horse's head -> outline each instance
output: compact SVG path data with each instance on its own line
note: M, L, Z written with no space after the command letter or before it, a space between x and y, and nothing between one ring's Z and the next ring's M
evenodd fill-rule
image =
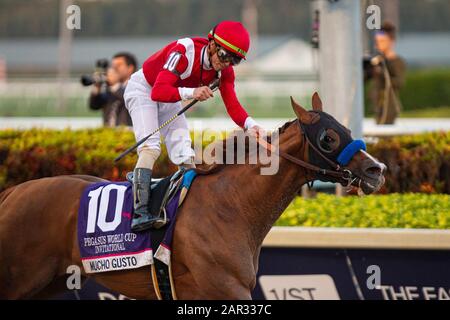
M365 151L365 143L361 140L354 140L351 136L351 132L333 117L327 113L322 111L322 103L319 96L316 92L312 98L313 111L308 111L302 107L291 98L291 103L299 121L298 121L308 143L308 159L304 159L315 167L326 170L317 170L315 178L324 181L338 182L345 186L353 185L361 188L366 195L378 191L385 182L384 173L387 167Z

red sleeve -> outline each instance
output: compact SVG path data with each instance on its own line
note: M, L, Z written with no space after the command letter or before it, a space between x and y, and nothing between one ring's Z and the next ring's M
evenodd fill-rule
M167 58L162 70L158 74L152 89L151 96L151 100L162 102L176 102L182 99L181 98L178 89L176 85L179 80L180 75L185 71L188 65L188 60L184 54L185 50L183 45L177 45L167 54Z
M246 111L242 106L238 100L235 91L234 86L234 82L235 78L233 69L231 66L221 71L220 85L219 89L227 111L229 115L235 123L239 126L243 128L248 115Z
M167 70L163 70L159 72L159 73L156 79L153 87L151 93L151 98L153 101L164 102L176 102L181 100L178 89L176 85L179 79L177 75Z

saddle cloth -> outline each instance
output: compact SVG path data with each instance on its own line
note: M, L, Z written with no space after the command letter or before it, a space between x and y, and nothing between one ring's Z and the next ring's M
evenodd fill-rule
M196 174L194 169L173 174L180 177L168 183L173 176L163 179L152 185L152 199L155 192L154 204L151 210L160 210L159 204L164 203L163 212L167 216L168 222L163 239L157 248L151 248L151 231L135 233L131 231L131 223L133 212L133 198L132 185L129 181L119 182L100 182L89 185L82 193L78 213L78 243L82 262L86 273L94 273L138 268L144 266L153 264L154 257L169 266L170 262L171 245L176 217L177 209L182 203ZM156 193L162 195L157 198Z

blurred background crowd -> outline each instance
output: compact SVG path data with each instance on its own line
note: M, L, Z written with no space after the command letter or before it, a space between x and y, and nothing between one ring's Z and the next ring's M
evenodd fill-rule
M81 86L79 79L84 74L90 75L95 70L106 75L109 68L108 80L113 84L117 76L122 84L127 71L117 64L138 67L150 55L171 41L186 36L204 36L219 20L234 19L243 21L253 36L248 61L237 68L238 94L244 105L256 118L291 117L290 109L279 107L290 94L305 100L317 87L318 77L317 40L314 28L320 25L312 1L279 0L211 1L138 0L78 1L38 0L21 1L1 0L0 8L0 117L27 116L100 117L101 104L87 103L92 91ZM393 123L396 117L450 117L450 96L448 83L450 79L450 2L446 0L399 0L387 1L365 0L361 2L362 17L367 16L365 11L368 5L379 4L388 36L381 35L379 31L362 28L365 74L365 117L376 117L378 123ZM81 29L68 32L60 18L68 15L60 8L75 4L81 7ZM190 117L225 116L225 109L217 106L221 101L216 99L213 106L196 107ZM106 126L114 123L127 124L122 114L120 121L103 119ZM384 49L388 60L374 59ZM394 78L386 84L385 70ZM120 93L120 85L111 86L112 91ZM389 112L383 116L381 111L389 105ZM131 56L114 57L123 51ZM102 66L100 59L107 59L109 64ZM103 116L114 113L103 110ZM101 89L98 82L94 91ZM395 46L389 47L395 39Z

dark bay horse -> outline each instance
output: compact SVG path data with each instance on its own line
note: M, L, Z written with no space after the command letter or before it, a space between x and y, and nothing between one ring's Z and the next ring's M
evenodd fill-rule
M179 299L251 299L251 293L256 283L259 254L263 240L274 223L299 191L302 185L320 175L325 180L357 185L367 194L378 190L384 182L384 165L362 150L356 152L345 168L333 167L334 161L328 158L350 137L350 132L322 111L320 97L313 95L313 111L307 111L292 100L292 106L298 119L284 125L279 131L279 169L276 175L261 175L258 169L261 164L231 165L216 165L211 169L199 169L199 174L179 212L173 242L172 269L176 292ZM103 180L97 177L78 175L45 178L29 181L5 190L0 196L0 298L9 299L44 298L65 289L67 267L72 265L82 266L77 241L77 212L82 192L89 184ZM131 270L100 273L89 275L105 287L133 298L144 299L157 299L150 277L150 266ZM313 124L326 131L319 142L321 150L317 149L316 140L308 140L301 128ZM325 149L332 150L326 157L329 161L320 160L315 153Z

